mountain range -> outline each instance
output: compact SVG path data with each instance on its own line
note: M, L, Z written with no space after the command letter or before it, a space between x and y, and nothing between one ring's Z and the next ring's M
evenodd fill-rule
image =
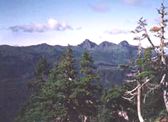
M1 45L0 48L0 122L12 122L17 113L21 108L24 104L30 95L30 92L27 86L28 81L32 80L34 77L35 67L40 57L42 56L46 58L51 68L56 63L57 63L59 58L65 50L67 46L61 46L57 45L53 46L46 44L40 44L38 45L29 46L23 47L18 47L6 45ZM76 60L79 61L82 54L85 50L89 51L94 60L95 64L97 67L97 71L99 74L101 83L105 87L109 87L114 84L121 84L123 81L128 70L122 68L122 65L127 65L131 60L135 60L136 58L138 47L136 46L130 45L127 41L123 41L118 44L113 43L105 41L98 45L90 40L86 39L85 41L80 44L76 46L71 46Z

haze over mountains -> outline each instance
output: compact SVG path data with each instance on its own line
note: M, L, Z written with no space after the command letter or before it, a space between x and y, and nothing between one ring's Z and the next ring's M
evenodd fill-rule
M66 48L65 46L61 46L57 45L56 46L52 46L45 44L38 45L23 47L17 47L5 45L0 45L0 116L0 122L12 122L17 113L21 107L27 99L30 93L27 86L27 82L33 79L34 77L35 66L40 57L43 56L47 59L51 68L56 63ZM135 46L130 45L127 41L123 41L118 44L110 43L112 42L105 41L98 45L90 40L86 39L84 42L76 46L71 46L74 52L75 60L79 60L82 54L86 50L88 50L92 56L98 69L98 71L102 85L106 87L115 84L121 84L124 78L127 71L119 66L122 64L128 64L132 60L136 59L137 52L138 48Z

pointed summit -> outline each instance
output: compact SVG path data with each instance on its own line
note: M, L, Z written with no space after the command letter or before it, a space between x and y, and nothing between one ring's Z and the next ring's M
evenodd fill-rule
M91 40L86 39L85 41L78 45L79 47L87 49L91 49L96 47L98 45L96 43L89 41Z
M99 47L104 48L110 47L116 45L116 44L106 41L105 41L101 43L100 42Z
M128 42L125 40L123 41L122 41L118 44L125 47L126 47L130 46Z

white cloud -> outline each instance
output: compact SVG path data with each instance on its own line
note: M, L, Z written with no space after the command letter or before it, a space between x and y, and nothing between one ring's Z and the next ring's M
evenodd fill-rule
M73 30L73 27L64 22L60 22L55 19L51 18L49 18L47 23L42 23L44 24L38 23L33 24L21 25L17 25L9 27L10 30L14 32L19 32L17 31L26 32L30 32L28 33L37 32L44 32L52 30L58 31Z
M51 17L48 21L48 27L52 29L53 29L59 24L58 21L52 18Z

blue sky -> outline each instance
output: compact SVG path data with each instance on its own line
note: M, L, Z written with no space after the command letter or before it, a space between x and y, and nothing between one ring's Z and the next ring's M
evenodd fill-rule
M47 43L53 45L68 45L66 44L76 45L80 43L86 39L89 39L94 42L98 44L104 41L108 41L118 43L123 40L127 40L132 44L138 43L133 40L134 35L129 32L136 27L137 20L142 16L148 20L149 26L151 26L158 23L158 15L156 9L160 7L161 0L0 0L0 12L1 10L0 19L0 45L4 44L24 46L38 44L43 43ZM147 42L143 44L148 45ZM165 2L166 5L168 2Z

